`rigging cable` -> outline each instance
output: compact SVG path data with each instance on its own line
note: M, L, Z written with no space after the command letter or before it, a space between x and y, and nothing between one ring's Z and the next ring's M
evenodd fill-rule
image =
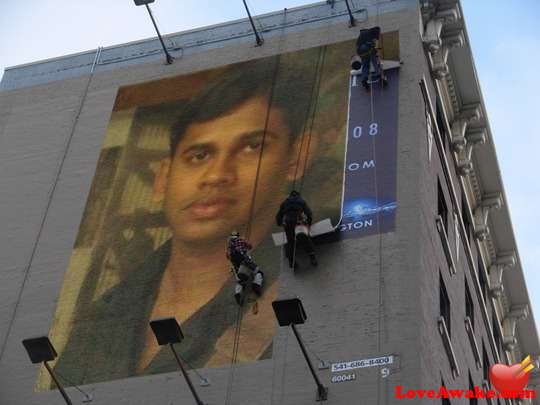
M310 127L309 131L307 144L302 173L300 184L300 190L302 190L305 177L305 173L307 166L308 161L314 124L315 119L317 111L319 104L319 96L323 69L326 57L327 46L325 46L320 48L316 77L315 78L316 83L315 86L316 90L314 96L315 102L311 118ZM312 97L313 100L313 94Z
M246 227L246 238L250 239L249 238L251 230L251 226L255 207L256 193L258 185L259 175L263 156L266 137L268 131L268 127L270 119L270 114L272 106L277 75L281 58L279 53L275 58L275 62L268 101L267 107L267 111L265 119L263 135L259 155L255 178L254 185L252 193L250 205L250 209L247 226Z
M282 30L280 36L280 41L278 47L278 55L281 55L284 39L284 35L287 24L287 8L284 8L283 11ZM288 330L287 332L285 344L285 351L283 361L283 368L281 382L281 397L279 403L282 404L283 402L283 395L285 380L285 375L284 373L286 365L286 356L288 340ZM275 359L272 355L273 361L272 386L271 392L271 396L270 401L272 405L274 404L274 399L275 377L276 372ZM280 257L280 274L284 273L283 272L284 254L282 247Z
M307 109L302 133L301 137L301 141L296 162L294 178L291 190L295 189L298 172L301 162L302 152L304 148L304 140L307 132L308 136L307 145L303 164L299 190L298 191L302 191L306 169L309 158L309 153L314 123L318 105L319 92L321 83L322 72L325 60L327 45L323 46L320 46L311 91L309 105ZM296 253L296 248L297 244L295 238L292 255L292 262L294 267ZM307 131L308 125L307 124L310 120L309 131Z
M83 398L82 402L91 402L93 398L91 394L89 394L83 390L78 386L60 373L58 370L55 370L55 374L63 380L69 384L82 394L84 395L84 400Z
M378 307L377 332L378 336L377 341L377 351L380 353L382 345L382 335L381 331L383 323L384 312L383 309L384 301L383 297L384 283L384 277L382 271L383 264L382 245L382 234L380 229L381 211L379 205L379 191L377 173L377 167L376 165L374 172L375 193L377 213L377 230L379 246L378 291ZM380 79L380 87L382 88L384 76L384 70L382 62L383 40L383 32L380 33L379 59ZM373 85L370 92L371 94L371 122L375 123L375 116L373 96ZM377 403L380 404L381 398L380 392L381 390L381 379L377 377L377 391L380 395L377 395ZM376 4L376 25L379 26L380 4L380 0L378 0ZM373 158L376 162L376 144L375 137L372 137L372 148Z
M70 148L74 136L78 126L80 117L86 101L94 75L95 69L102 51L102 47L98 47L91 67L87 81L84 83L82 93L79 99L71 126L62 146L60 153L59 162L56 168L52 182L47 194L45 207L42 213L41 218L35 239L33 241L29 259L24 268L22 284L19 289L16 300L15 305L10 318L4 340L0 349L0 358L3 356L15 321L25 287L29 277L31 268L34 263L35 256L42 236L52 203Z
M288 343L289 333L289 328L285 328L285 340L283 344L284 349L281 370L281 375L280 396L278 404L283 404L284 402L285 387L286 365ZM273 369L272 376L271 393L270 404L274 405L275 401L274 400L275 385L276 375L276 359L274 355L272 356L273 362ZM280 274L284 274L283 265L285 257L283 248L282 247L280 257ZM280 330L284 330L281 327Z
M314 123L318 105L322 74L326 56L327 45L321 45L319 49L313 82L310 94L309 104L306 112L296 164L294 176L291 191L295 189L297 176L302 154L305 135L306 135L307 123L310 119L311 113L311 120L309 126L308 138L301 178L299 192L302 191L306 169L309 158L309 152ZM284 352L281 380L281 392L279 404L283 404L285 393L285 382L287 362L287 355L289 328L287 328ZM296 259L296 237L295 237L293 249L292 260L293 266ZM280 271L283 271L284 256L282 247L281 252ZM275 369L273 375L271 404L273 404L274 394L273 396ZM330 29L330 22L327 25L327 38L329 37ZM315 355L321 363L323 363L319 356Z
M283 365L281 379L281 392L279 405L284 404L285 391L286 373L287 363L287 359L288 341L290 332L288 327L286 330L283 360Z
M268 101L267 110L264 127L261 145L255 179L251 198L249 215L245 233L247 241L249 239L254 211L255 206L256 194L264 148L270 118L270 114L274 95L274 91L281 58L280 54L278 53L275 58L275 62ZM230 404L233 383L234 381L235 365L237 361L240 339L240 335L243 316L243 310L241 306L238 306L236 320L236 324L233 345L233 351L226 394L226 405Z
M317 78L320 68L320 63L321 59L320 56L322 51L322 47L320 47L315 69L315 73L313 79L310 94L309 104L306 110L306 114L304 119L304 123L300 140L300 148L299 146L296 162L295 169L291 191L295 189L296 184L296 180L298 176L298 170L300 166L301 159L302 153L304 146L304 140L306 136L307 129L307 125L312 109L312 105L315 92L316 92ZM307 136L311 137L311 133ZM303 172L305 172L305 167ZM310 132L312 128L311 126Z

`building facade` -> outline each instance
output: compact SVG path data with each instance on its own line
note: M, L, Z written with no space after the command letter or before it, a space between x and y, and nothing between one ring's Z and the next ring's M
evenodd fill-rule
M300 297L307 312L307 321L298 328L321 381L328 389L328 404L430 404L537 404L539 399L398 398L398 386L403 390L492 389L488 371L494 363L518 364L529 354L537 370L540 348L488 122L459 0L352 1L353 27L344 1L323 2L255 17L265 43L257 47L248 19L166 36L166 43L175 62L166 65L157 39L140 41L6 69L0 88L2 244L0 250L0 404L62 404L45 371L30 363L21 342L25 338L48 334L60 357L53 364L74 403L179 404L195 403L187 386L174 367L172 353L159 353L146 321L163 316L176 316L187 339L178 345L204 404L306 404L315 402L316 387L291 329L278 326L270 305L273 299ZM209 271L186 272L185 286L165 282L176 253L212 257L212 236L236 228L256 241L253 257L260 262L268 281L262 298L250 297L238 312L220 257ZM319 265L311 268L299 255L300 269L289 269L272 215L289 190L298 188L314 208L314 222L330 219L336 232L315 238ZM359 28L381 26L381 54L390 84L385 89L377 82L367 93L349 69ZM200 189L203 197L183 200L187 190ZM535 389L540 377L532 370L527 388ZM175 205L189 207L187 219ZM216 127L228 130L213 138Z

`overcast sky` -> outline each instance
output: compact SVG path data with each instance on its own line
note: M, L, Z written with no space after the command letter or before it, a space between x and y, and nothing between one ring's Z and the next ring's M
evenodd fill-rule
M540 104L538 100L540 93L540 80L536 70L540 64L540 38L537 27L540 17L540 0L515 0L510 2L497 0L462 0L466 23L493 135L519 251L537 321L540 314L540 299L538 292L540 284L540 215L536 209L540 202L540 182L537 176L540 152ZM7 67L20 64L150 37L155 34L144 7L135 7L132 0L18 0L4 0L0 8L0 74ZM245 17L245 11L241 0L156 0L152 8L162 33L166 34ZM313 1L285 0L248 0L253 15L307 4ZM353 0L357 4L362 4L362 0Z

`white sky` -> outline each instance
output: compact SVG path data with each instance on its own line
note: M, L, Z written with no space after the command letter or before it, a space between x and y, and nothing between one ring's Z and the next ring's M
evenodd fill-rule
M540 19L540 2L536 0L517 0L510 2L487 0L461 0L496 148L522 265L536 316L540 316L540 297L538 293L540 285L540 216L536 210L540 200L540 187L537 173L540 148L539 102L540 80L536 71L540 63L540 37L536 27ZM0 6L0 74L10 66L155 36L155 32L144 7L136 7L131 0L19 0L4 0ZM171 33L245 17L245 11L241 0L157 0L151 6L162 34ZM248 4L253 15L311 3L313 1L285 0L249 0Z

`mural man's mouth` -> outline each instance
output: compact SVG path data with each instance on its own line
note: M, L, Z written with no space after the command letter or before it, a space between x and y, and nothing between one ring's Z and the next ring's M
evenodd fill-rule
M236 201L232 199L228 198L218 197L219 198L214 198L199 200L192 203L188 208L193 217L197 219L212 219L220 217L224 215L235 205Z

